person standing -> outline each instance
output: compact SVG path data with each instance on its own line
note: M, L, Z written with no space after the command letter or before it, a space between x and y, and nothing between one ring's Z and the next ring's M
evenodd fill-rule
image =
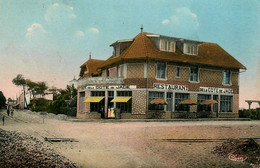
M11 106L7 105L7 113L9 117L10 111L10 107Z
M2 119L3 125L4 127L5 116L3 114Z

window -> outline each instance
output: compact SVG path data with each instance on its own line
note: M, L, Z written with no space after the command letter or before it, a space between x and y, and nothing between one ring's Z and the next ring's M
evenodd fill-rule
M197 44L193 44L185 43L184 46L184 52L185 54L196 55L198 54L198 48Z
M123 113L131 113L132 109L132 98L127 102L117 102L116 104L116 108L119 108L122 114ZM132 92L130 91L118 91L117 94L118 97L132 97Z
M79 103L80 101L79 108L82 113L84 110L84 104L85 96L85 92L80 92L80 96L79 94L80 98L79 98L80 100Z
M166 100L168 103L166 107L166 111L172 111L173 110L172 105L173 97L173 93L169 92L167 94Z
M214 104L213 107L213 112L218 112L218 104ZM217 101L218 103L218 95L213 95L213 100Z
M90 103L90 112L96 112L101 113L101 117L104 118L104 112L105 102L103 98L100 102L96 103ZM105 96L105 92L103 91L92 91L91 94L92 97L103 97Z
M180 78L180 67L176 67L176 78Z
M106 77L109 77L109 69L106 69Z
M232 112L232 101L233 97L231 96L222 96L224 95L220 96L220 112Z
M179 104L183 101L189 99L189 94L183 93L176 93L175 96L175 111L189 111L189 106L187 105L185 105Z
M190 68L190 77L189 75L190 82L198 82L198 78L199 74L198 75L199 68L197 66L193 66L191 67Z
M121 77L121 67L119 65L117 68L117 77Z
M167 51L174 52L175 50L175 41L164 40L160 40L160 50L163 51Z
M206 100L210 100L211 99L211 95L199 94L198 94L197 98L197 102L198 106L197 104L197 110L198 112L203 111L211 111L211 106L209 105L201 105L202 102Z
M224 70L223 73L223 84L226 85L230 85L231 83L231 71L229 70Z
M114 91L108 91L108 108L110 108L114 107L114 103L112 102L111 102L114 98Z
M166 79L166 73L167 75L166 70L166 63L160 62L157 63L156 77L159 79Z
M149 92L149 98L148 103L149 101L149 105L148 109L151 110L164 110L164 105L156 105L150 104L151 101L155 99L164 99L164 92Z

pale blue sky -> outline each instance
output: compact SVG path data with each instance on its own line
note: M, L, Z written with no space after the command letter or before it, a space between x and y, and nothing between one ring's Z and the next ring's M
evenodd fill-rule
M252 0L181 0L83 0L13 0L0 0L0 88L7 97L15 97L19 91L10 81L19 73L24 74L26 78L36 81L47 81L50 86L64 87L74 76L78 77L79 71L79 66L85 62L88 58L89 52L93 53L91 58L106 59L112 54L112 48L108 46L117 40L124 39L130 39L137 35L140 31L140 25L143 24L144 31L163 35L179 37L217 43L249 69L241 74L240 80L241 106L245 107L244 99L260 99L260 5L260 1Z

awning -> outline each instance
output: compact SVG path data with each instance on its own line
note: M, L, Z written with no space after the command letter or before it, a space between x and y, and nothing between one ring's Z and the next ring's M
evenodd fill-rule
M214 100L206 100L202 102L201 105L206 105L217 104L218 102Z
M99 102L103 99L105 98L103 97L90 97L86 99L85 99L84 103L98 103Z
M128 102L131 98L132 97L116 97L110 102Z

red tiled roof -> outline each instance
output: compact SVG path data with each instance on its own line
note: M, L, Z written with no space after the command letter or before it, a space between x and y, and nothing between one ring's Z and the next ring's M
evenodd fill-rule
M192 64L206 65L218 67L237 69L246 69L246 67L244 66L228 53L217 44L213 43L202 42L199 46L198 55L191 55L183 54L176 46L176 51L172 52L160 51L152 42L147 35L149 33L142 32L135 37L132 44L127 49L122 52L120 56L115 57L111 57L104 62L100 67L106 67L119 62L123 60L140 59L147 59L158 60L183 63Z
M86 67L88 71L87 73L90 74L92 74L96 75L100 73L100 69L99 71L98 67L105 62L104 60L90 59L89 60L84 63L84 64L80 66L81 70L80 72L80 76L84 75L85 70L86 72Z

